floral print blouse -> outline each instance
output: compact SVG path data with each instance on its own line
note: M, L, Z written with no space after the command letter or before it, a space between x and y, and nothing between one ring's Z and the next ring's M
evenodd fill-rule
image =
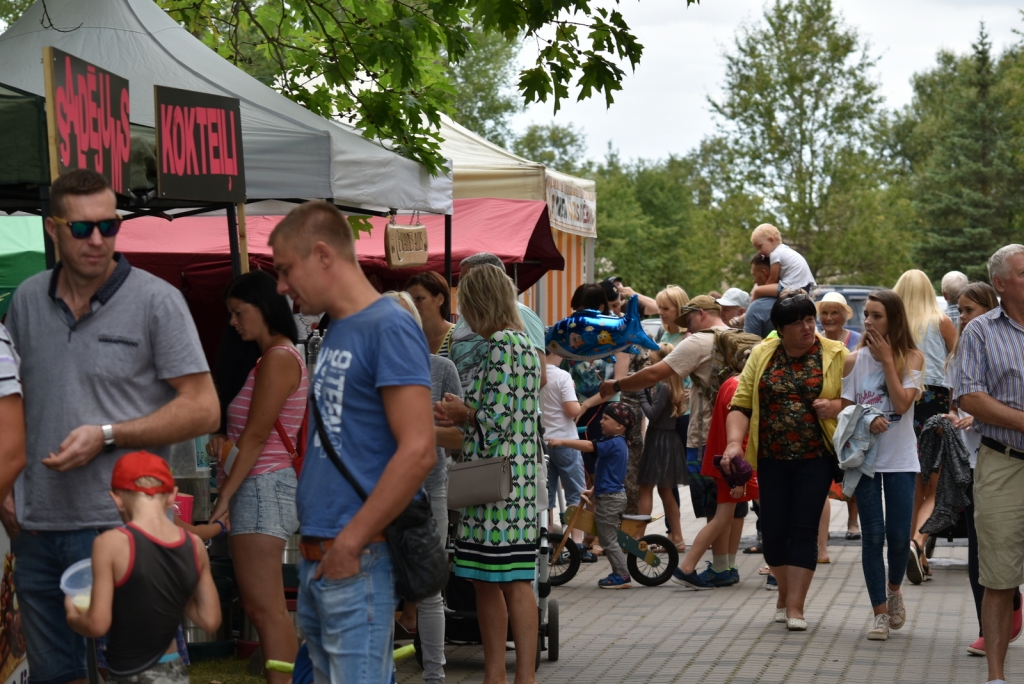
M812 404L820 395L823 379L822 345L817 340L807 354L791 359L780 344L759 381L760 411L758 457L790 460L820 457L826 453L825 439Z

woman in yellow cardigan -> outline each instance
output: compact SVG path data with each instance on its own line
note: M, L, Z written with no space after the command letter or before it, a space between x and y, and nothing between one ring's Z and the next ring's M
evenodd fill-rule
M723 469L729 471L732 459L746 458L758 471L764 557L780 586L774 620L797 632L807 628L803 607L818 558L817 542L818 524L833 477L832 439L840 406L843 365L848 352L842 343L819 336L816 331L816 310L813 302L803 290L784 292L772 308L771 317L780 337L767 340L753 349L739 381L727 422L728 444L723 455Z

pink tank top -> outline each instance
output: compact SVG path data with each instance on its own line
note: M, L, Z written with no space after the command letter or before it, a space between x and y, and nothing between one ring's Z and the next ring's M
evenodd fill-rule
M308 372L301 355L293 346L279 345L270 349L287 349L298 361L301 371L301 379L298 389L288 397L279 415L280 421L294 447L305 412L308 393ZM293 466L292 457L282 440L276 428L272 427L266 443L256 462L250 471L248 477L252 477L272 472ZM237 444L246 425L251 404L256 374L256 367L249 374L243 387L229 405L227 412L227 436Z

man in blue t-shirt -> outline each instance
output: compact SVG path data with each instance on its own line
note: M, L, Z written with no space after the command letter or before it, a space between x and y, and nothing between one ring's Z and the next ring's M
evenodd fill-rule
M357 262L352 231L344 216L330 203L315 200L296 207L274 230L270 238L281 293L290 296L304 314L328 313L332 319L311 378L311 401L316 403L334 451L369 496L364 502L333 463L320 441L315 413L311 414L308 446L296 494L301 536L299 624L306 638L318 681L382 682L391 680L393 621L390 617L397 604L391 560L384 538L385 527L408 505L437 461L431 407L429 355L425 337L412 318L392 299L382 298L366 278Z
M605 589L627 589L632 587L625 556L619 544L617 535L621 516L626 507L625 483L628 460L628 447L626 437L635 424L633 410L623 402L608 402L605 407L600 424L603 436L596 440L549 439L548 444L553 447L565 447L596 454L596 468L593 488L582 493L588 496L593 495L595 506L594 516L600 543L611 566L612 573L597 583L599 587Z
M750 302L743 317L744 321L743 328L745 332L755 334L763 338L767 337L775 328L771 321L771 310L778 298L773 297L762 297ZM766 284L770 273L770 259L758 252L751 258L751 272L756 286Z

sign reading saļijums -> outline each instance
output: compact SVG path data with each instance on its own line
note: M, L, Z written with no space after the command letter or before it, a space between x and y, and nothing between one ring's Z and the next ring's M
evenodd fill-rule
M158 197L169 199L236 203L245 201L245 186L239 99L155 85L158 186Z
M99 67L52 47L43 47L43 54L51 176L54 180L64 171L80 168L93 170L105 177L116 192L127 195L130 178L130 102L128 81Z

